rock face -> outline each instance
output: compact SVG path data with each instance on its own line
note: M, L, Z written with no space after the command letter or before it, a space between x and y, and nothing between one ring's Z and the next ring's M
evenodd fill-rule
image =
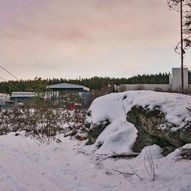
M177 148L181 147L187 143L191 143L191 122L188 122L183 128L179 128L174 124L166 120L165 115L161 110L160 106L155 106L152 110L149 106L143 107L138 105L134 105L129 111L126 116L127 121L131 123L135 126L138 131L136 141L134 142L132 150L135 152L141 152L144 147L155 144L163 148L162 154L165 156L172 152ZM98 137L111 122L107 119L106 119L96 124L85 124L88 128L87 137L88 141L87 144L94 144Z
M184 127L180 133L180 138L186 143L191 143L191 124L188 124L188 125Z
M87 124L85 125L90 127L88 133L87 137L88 139L87 145L94 144L97 138L102 132L110 123L111 122L107 119L103 120L105 121L102 121L98 124Z
M133 152L140 152L146 146L155 144L163 148L163 155L166 155L176 149L181 147L186 144L191 142L191 96L179 94L148 91L128 91L126 92L109 94L95 99L88 110L86 118L87 126L87 139L89 139L88 144L94 144L94 146L88 148L98 153L110 153L114 150L120 154L120 152L130 153ZM123 138L120 137L122 131Z
M144 107L136 105L131 108L131 109L127 114L127 121L128 121L134 124L138 131L137 138L134 144L133 149L134 151L139 152L146 146L154 144L156 144L164 148L164 152L163 154L165 155L172 151L176 148L180 147L186 143L191 143L191 124L186 126L186 127L179 129L173 124L169 122L165 119L165 115L161 110L159 106L157 106L151 109L148 107L142 108ZM173 128L175 128L178 130L173 130Z
M191 149L189 148L183 148L181 151L180 155L182 159L184 159L191 160Z

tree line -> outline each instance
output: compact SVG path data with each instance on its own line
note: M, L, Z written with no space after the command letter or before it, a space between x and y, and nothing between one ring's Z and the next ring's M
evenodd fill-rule
M157 74L148 74L138 75L128 78L119 78L101 77L97 77L97 76L90 78L69 79L59 78L47 79L37 78L37 77L32 80L20 80L14 81L0 82L0 92L3 93L9 93L9 94L14 91L26 91L45 92L46 90L46 86L59 83L71 83L76 84L83 85L89 88L90 88L90 90L94 89L95 90L99 90L109 85L114 86L112 85L129 84L168 84L169 82L169 73L161 73ZM189 71L189 84L191 84L191 71Z
M154 74L146 75L148 74L138 75L128 78L119 78L101 77L97 77L97 76L90 78L69 79L60 78L46 79L39 78L37 77L32 80L23 80L11 81L11 80L6 82L4 81L0 83L0 92L3 93L9 93L9 94L14 91L26 91L45 92L46 90L46 86L59 83L71 83L76 84L83 85L91 89L99 90L109 85L114 86L112 85L129 84L168 84L169 82L169 73L160 73L158 74ZM191 74L189 71L189 75L190 77L189 79L191 83Z

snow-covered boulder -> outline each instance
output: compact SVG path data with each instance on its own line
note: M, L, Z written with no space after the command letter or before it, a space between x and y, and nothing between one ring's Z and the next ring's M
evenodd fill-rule
M127 114L127 119L128 121L133 123L137 129L138 131L137 135L138 135L135 143L133 147L135 151L139 152L146 146L150 144L157 144L164 148L171 146L175 148L174 149L179 147L185 144L183 140L182 140L180 136L180 132L182 132L182 128L179 128L174 124L165 119L165 115L161 110L160 106L157 106L153 108L149 108L135 105L131 109Z
M168 151L173 151L174 149L191 142L191 133L190 131L191 117L189 109L191 102L191 96L179 94L148 91L128 91L121 93L114 93L104 96L98 98L93 102L88 111L88 114L86 118L86 122L89 127L89 136L92 141L88 144L93 144L92 149L98 153L103 153L101 154L116 152L130 153L134 151L139 152L146 146L154 144L160 145L168 155Z

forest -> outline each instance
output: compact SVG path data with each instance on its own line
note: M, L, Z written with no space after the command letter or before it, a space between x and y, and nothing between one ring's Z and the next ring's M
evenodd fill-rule
M22 80L12 81L12 80L5 82L6 81L0 82L0 92L3 93L10 93L14 91L28 91L43 92L46 90L46 86L59 83L71 83L76 84L83 85L87 87L91 90L98 90L102 88L106 87L109 85L130 84L168 84L169 82L169 73L160 73L158 74L148 74L138 75L128 78L119 78L101 77L97 77L97 76L90 78L69 79L60 78L60 79L55 78L51 79L43 79L39 77L36 77L32 80ZM191 73L189 70L189 83L191 83Z

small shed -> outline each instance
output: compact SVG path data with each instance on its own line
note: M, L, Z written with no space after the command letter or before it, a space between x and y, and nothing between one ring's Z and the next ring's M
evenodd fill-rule
M67 83L58 83L60 84L56 84L50 85L46 87L49 91L46 94L46 98L49 98L53 100L59 100L59 105L63 106L64 107L68 107L69 105L73 105L75 106L79 104L79 102L82 106L87 105L89 98L87 98L87 94L90 98L89 88L86 87L82 85Z
M30 100L31 99L37 96L38 95L34 92L12 92L11 97L10 95L10 100L15 101L15 103L23 103Z

